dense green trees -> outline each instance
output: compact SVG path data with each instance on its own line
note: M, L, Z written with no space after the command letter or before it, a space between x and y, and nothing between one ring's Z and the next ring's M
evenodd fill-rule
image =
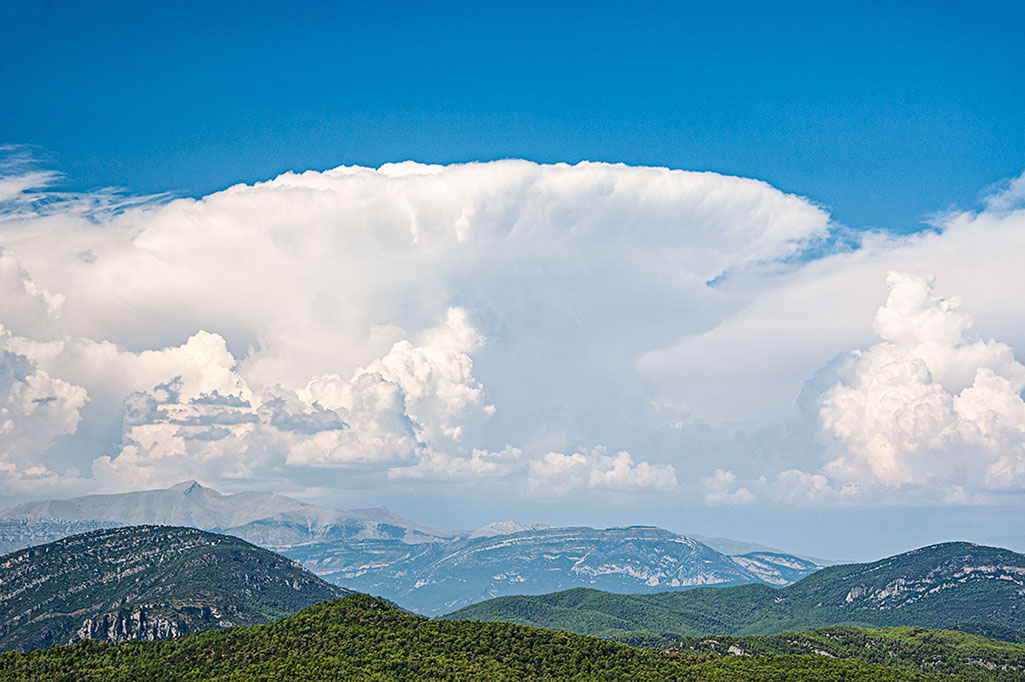
M1016 682L1025 679L1025 645L992 640L980 636L959 632L911 627L863 628L848 626L836 626L809 632L784 633L779 635L736 637L723 636L688 638L673 646L671 650L693 653L705 653L715 656L727 655L731 648L756 656L782 656L811 654L859 661L883 665L893 668L951 674L971 679Z
M885 682L903 680L938 682L949 677L815 655L720 656L706 651L637 649L610 641L508 624L459 621L433 621L406 613L383 601L362 594L311 607L295 616L266 625L208 632L163 642L129 642L114 646L91 642L30 652L0 655L0 680L127 682L136 680L175 681L329 680L334 679L377 681L406 680L604 680L678 680L682 682L809 681Z

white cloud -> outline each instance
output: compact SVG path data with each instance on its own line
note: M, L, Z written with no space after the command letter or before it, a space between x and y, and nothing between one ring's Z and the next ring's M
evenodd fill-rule
M444 325L423 332L420 345L414 346L408 339L397 342L385 356L357 370L351 380L343 381L336 375L328 375L312 380L303 392L304 397L332 409L344 408L350 411L368 402L363 392L369 391L373 396L371 403L378 404L382 389L387 396L398 390L401 395L401 408L415 426L418 438L425 441L433 440L440 435L456 440L462 439L462 428L459 423L472 412L494 414L495 407L484 403L483 387L472 375L473 362L470 354L480 349L485 340L469 322L466 311L460 308L452 308L447 311Z
M523 465L523 450L507 444L502 450L493 452L482 449L474 449L468 457L430 450L415 465L390 468L387 476L392 479L470 480L491 477L506 476L521 469Z
M984 198L987 212L1001 214L1025 208L1025 173L1023 175L1003 183L994 191Z
M702 419L718 423L740 420L766 423L794 417L803 382L838 354L873 343L871 323L875 309L886 295L886 272L936 273L944 291L955 292L984 332L1025 353L1025 325L1015 305L1015 292L1025 291L1025 271L1017 255L1025 252L1025 212L1015 198L1025 182L1022 175L989 202L1000 210L953 213L936 219L936 229L908 236L864 233L855 248L787 268L752 269L720 284L723 299L745 303L711 326L640 354L636 370L651 382L656 403L676 408L670 418ZM726 391L721 386L743 387Z
M838 488L827 476L821 473L804 471L797 469L791 469L778 473L775 477L773 490L777 498L787 502L799 504L835 504L842 501L855 499L863 493L861 487L857 484L849 482Z
M644 489L661 490L674 490L679 488L673 465L653 465L644 461L636 463L628 452L622 450L613 456L607 455L605 446L598 446L589 451L566 454L551 451L542 458L531 461L528 470L528 486L531 490L558 493L582 489L636 490Z
M475 450L468 459L436 449L456 442L462 430L456 420L488 417L495 410L484 403L482 386L472 375L472 361L466 352L478 349L485 340L469 323L463 310L451 309L442 325L419 334L419 346L405 340L395 343L391 351L345 380L335 375L319 377L297 391L277 386L255 393L234 370L235 362L219 337L199 334L179 349L165 349L156 354L182 358L177 368L204 358L191 378L179 375L149 391L133 393L126 402L124 445L116 457L99 457L93 464L94 475L107 487L116 488L131 480L144 480L152 484L172 482L201 470L206 480L252 478L260 469L392 466L393 477L440 477L468 477L493 474L505 454Z
M853 352L844 380L822 395L820 415L823 429L845 452L826 465L825 472L839 481L894 487L917 485L935 487L964 484L980 487L1025 487L1025 404L1020 395L1025 386L1025 366L1016 361L1011 347L993 340L985 341L971 331L972 319L960 310L960 301L935 297L930 279L892 271L888 276L889 298L876 314L874 328L882 341L863 351Z
M71 297L64 314L68 335L110 341L125 347L164 347L205 327L237 346L254 348L242 367L251 386L296 385L314 375L348 372L384 354L386 339L372 339L368 331L383 324L422 329L463 298L482 304L503 324L559 325L551 316L572 312L585 330L592 333L607 325L602 315L636 316L637 299L659 291L681 299L671 309L706 294L704 283L731 269L791 255L826 232L828 216L807 202L756 181L710 174L598 164L541 166L521 161L430 167L408 164L373 169L349 168L286 175L252 186L237 186L197 201L181 199L162 206L126 210L99 221L58 214L6 224L2 241L39 283Z
M9 325L17 325L7 329L12 334L26 334L36 337L48 338L56 327L55 323L60 317L64 301L64 295L52 293L37 286L29 275L13 256L0 248L0 320Z
M50 376L30 359L4 348L10 336L0 325L0 484L17 489L30 490L42 489L58 477L38 457L57 437L74 433L81 419L81 409L88 400L88 394L83 388ZM77 476L77 471L71 471L71 477Z
M731 471L727 471L720 468L716 470L712 476L703 478L704 487L709 491L705 496L706 503L713 505L731 504L736 505L750 504L756 502L756 496L747 487L736 487L737 476Z

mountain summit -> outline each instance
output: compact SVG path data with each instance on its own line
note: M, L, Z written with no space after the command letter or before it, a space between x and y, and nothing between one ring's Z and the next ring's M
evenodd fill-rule
M500 522L492 522L471 532L468 536L469 538L488 537L492 537L517 533L525 531L536 530L544 530L551 527L545 524L537 524L529 526L513 520Z

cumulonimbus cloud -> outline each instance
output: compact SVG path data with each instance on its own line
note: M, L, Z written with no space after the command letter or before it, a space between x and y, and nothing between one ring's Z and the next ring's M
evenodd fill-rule
M1025 345L1025 328L1001 292L1025 289L1025 276L1014 258L993 258L1025 250L1020 180L991 198L982 212L941 217L935 231L907 237L866 234L852 247L803 262L800 255L830 232L829 215L811 202L750 179L609 164L545 165L513 160L440 166L407 163L286 175L195 199L163 200L47 194L53 173L27 172L0 182L0 319L9 376L0 393L11 432L23 434L6 446L0 491L125 489L198 477L231 490L255 481L297 489L358 474L364 486L497 479L538 495L683 488L711 505L771 499L773 485L805 500L862 499L866 489L951 488L964 463L955 445L977 447L981 473L967 481L980 490L1015 490L1023 474L1014 423L1015 365L979 356ZM939 415L933 426L876 409L857 418L851 404L886 405L895 392L872 393L885 375L860 383L875 356L871 314L885 294L884 272L935 271L946 290L957 291L984 331L1006 341L1006 347L965 334L923 360L928 378L909 360L890 383L917 386L912 413ZM771 470L747 449L729 461L660 432L701 419L772 422L792 415L801 384L839 352L867 348L851 360L842 386L821 404L828 454L808 445ZM934 314L956 328L962 314L931 293L922 300L921 331ZM883 325L888 344L909 355L906 331ZM31 376L41 401L25 403ZM610 449L575 449L579 443L606 443Z
M373 467L394 480L519 475L529 481L529 465L548 449L525 450L524 443L588 437L596 424L612 425L616 403L601 398L620 390L637 345L652 336L705 325L717 315L707 304L718 297L708 283L727 273L793 256L828 233L828 215L809 202L756 181L719 175L594 163L544 165L512 160L436 167L410 163L284 175L264 183L241 185L198 199L119 201L47 193L53 174L33 172L6 178L0 242L0 307L12 350L54 381L81 388L91 399L83 418L122 424L107 452L62 449L63 464L82 485L109 489L155 485L198 474L227 484L270 474L288 480L290 471ZM634 460L623 452L606 460L588 455L587 486L613 489L670 488L672 465ZM18 467L39 459L53 437L22 447ZM74 427L59 432L74 441Z

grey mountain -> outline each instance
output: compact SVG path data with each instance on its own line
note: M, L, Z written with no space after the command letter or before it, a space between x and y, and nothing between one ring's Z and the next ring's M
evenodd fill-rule
M384 507L343 511L304 503L289 497L268 492L244 492L226 495L191 480L166 489L152 490L25 503L0 511L0 551L4 552L66 536L65 528L78 532L104 527L149 524L185 526L233 535L272 550L312 543L348 539L398 539L405 543L431 542L457 537L460 533L428 527L400 516Z
M495 596L517 594L536 594L583 586L609 591L639 593L713 585L724 586L759 583L783 586L818 570L818 565L789 555L761 553L731 557L720 553L695 540L655 527L612 528L601 530L584 527L530 529L516 533L486 537L469 537L422 547L390 566L356 567L339 560L323 559L324 553L318 545L298 549L288 555L316 571L325 579L361 591L384 595L402 605L428 615L436 615Z
M698 586L761 583L777 586L789 584L820 568L817 562L755 545L756 551L723 553L693 538L652 527L598 529L527 526L514 521L496 522L470 532L431 528L382 508L343 511L309 504L268 492L247 492L225 495L190 480L167 489L28 503L0 511L0 551L9 551L94 528L146 524L190 526L237 537L288 556L326 580L356 590L381 595L409 609L433 616L492 597L513 594L535 594L577 587L630 592L649 592Z
M704 535L688 533L687 537L692 538L720 552L731 556L760 553L791 555L785 550L751 542L740 541L728 538L703 536ZM819 565L825 566L841 562L802 554L793 554L795 556Z

